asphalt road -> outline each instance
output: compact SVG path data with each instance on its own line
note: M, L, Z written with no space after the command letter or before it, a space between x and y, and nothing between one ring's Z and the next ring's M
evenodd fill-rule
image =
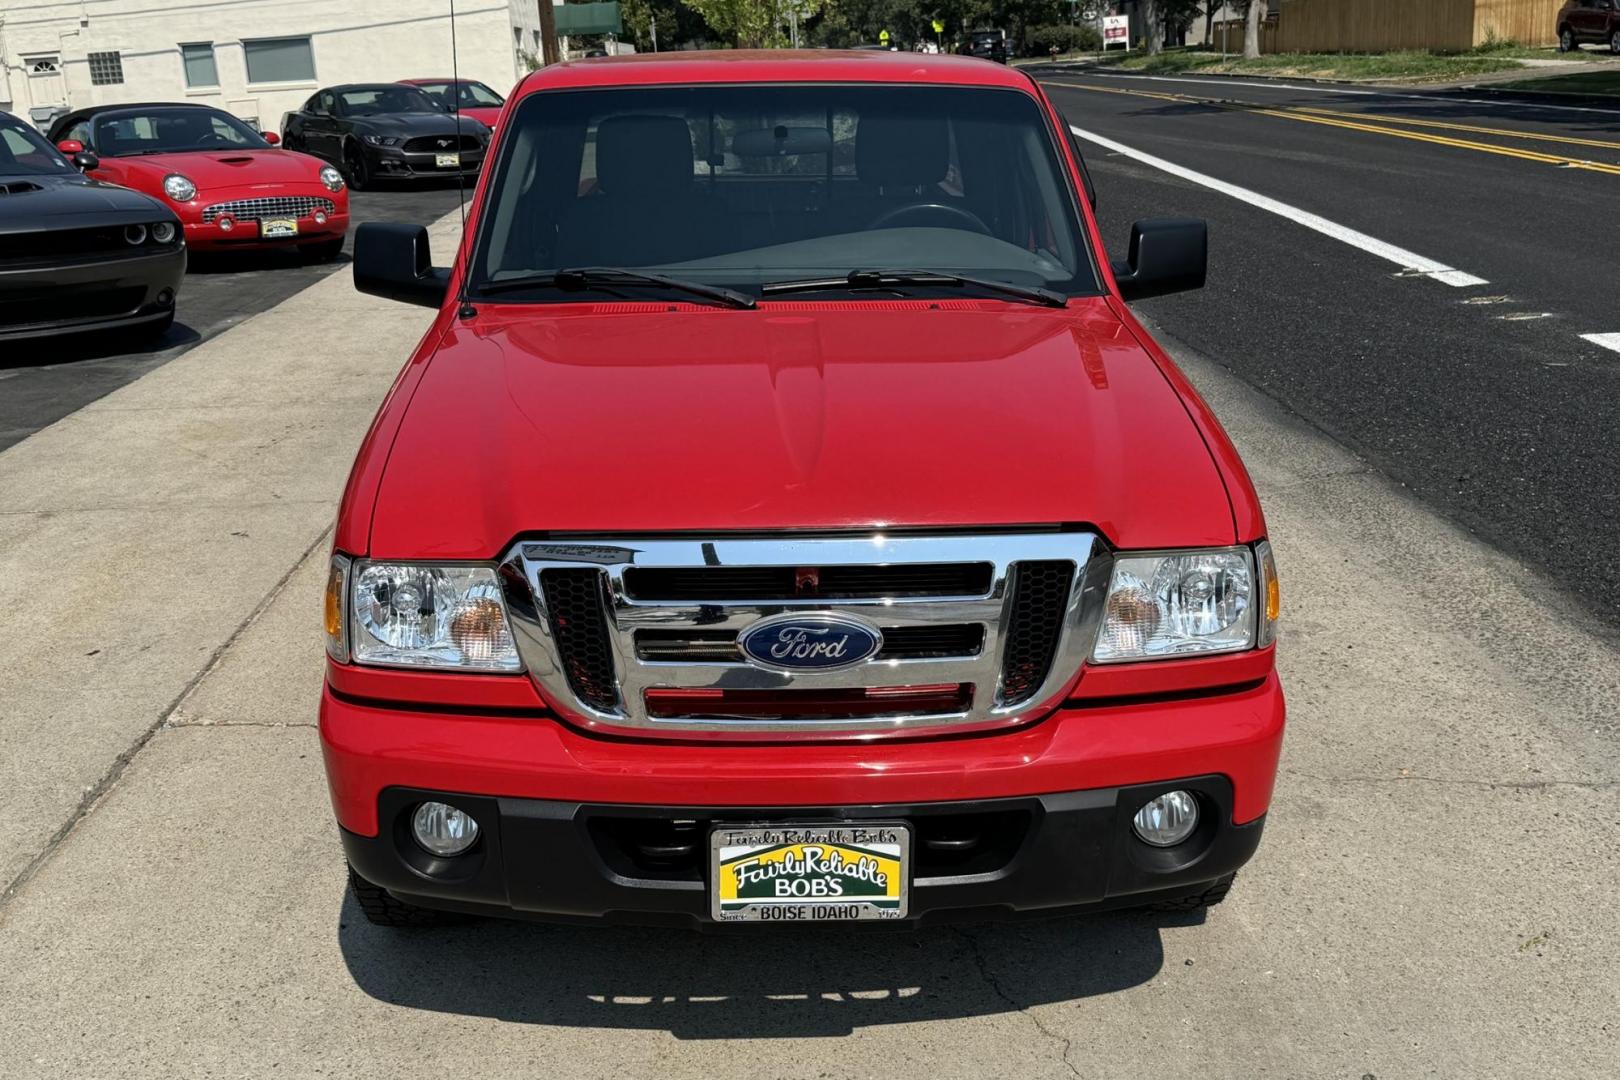
M54 339L8 349L0 365L0 450L132 381L251 316L271 308L329 274L348 270L348 251L329 263L311 263L290 252L249 253L227 256L192 255L188 273L181 289L176 322L160 341L134 346L122 335L93 335ZM435 184L351 193L351 227L372 219L430 223L456 207L457 191L454 185ZM342 331L340 327L315 325L308 329L312 336Z
M1529 105L1468 92L1377 92L1316 85L1283 86L1219 78L1150 78L1047 68L1040 79L1071 123L1116 145L1083 140L1108 245L1121 254L1134 219L1190 214L1211 223L1211 278L1203 291L1144 302L1139 308L1167 333L1195 346L1480 537L1546 571L1611 625L1620 618L1620 337L1609 348L1582 335L1620 335L1620 214L1620 108ZM1346 238L1348 229L1457 271L1423 276ZM1317 231L1248 198L1251 193L1318 216L1340 230ZM1144 153L1200 178L1141 161L1121 148ZM1241 194L1210 187L1202 176L1242 188Z

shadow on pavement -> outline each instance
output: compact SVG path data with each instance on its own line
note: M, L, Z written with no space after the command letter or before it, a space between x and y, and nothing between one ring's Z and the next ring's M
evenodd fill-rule
M1146 982L1159 972L1165 960L1159 930L1170 918L1127 913L958 928L850 933L834 929L741 935L626 928L583 928L491 921L438 930L393 930L372 926L346 896L337 932L344 961L359 988L377 1000L405 1007L533 1024L620 1029L664 1030L681 1039L826 1037L846 1035L861 1027L1009 1013L1032 1006L1116 992Z

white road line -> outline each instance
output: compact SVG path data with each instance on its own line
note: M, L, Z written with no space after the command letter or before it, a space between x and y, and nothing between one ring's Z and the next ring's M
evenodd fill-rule
M1219 79L1144 75L1130 75L1083 70L1074 72L1075 76L1226 86L1235 86L1353 96L1371 96L1395 99L1424 101L1441 105L1462 103L1507 108L1519 108L1588 113L1612 116L1620 114L1620 110L1610 108L1496 99L1446 98L1431 94L1414 94L1385 90L1368 90L1329 86Z
M1595 334L1581 334L1582 339L1589 342L1620 353L1620 333L1599 333Z
M1178 165L1078 127L1072 127L1076 135L1148 165L1291 220L1300 225L1394 263L1410 274L1428 277L1454 287L1468 287L1489 284L1486 280L1451 267L1261 194Z

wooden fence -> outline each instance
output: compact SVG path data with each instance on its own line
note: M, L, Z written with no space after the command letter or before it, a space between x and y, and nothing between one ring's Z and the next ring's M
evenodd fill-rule
M1266 52L1375 52L1399 49L1463 51L1491 40L1513 39L1527 45L1547 45L1555 40L1555 18L1562 0L1284 0L1275 28L1269 26L1261 44Z

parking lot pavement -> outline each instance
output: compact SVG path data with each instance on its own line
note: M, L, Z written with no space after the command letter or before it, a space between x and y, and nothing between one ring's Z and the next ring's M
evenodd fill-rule
M97 336L52 339L8 346L0 363L0 450L88 404L337 271L347 273L353 237L342 257L329 263L310 263L293 252L250 253L223 258L192 254L189 271L181 287L176 322L160 340L131 349L123 337ZM351 224L374 220L434 221L457 208L457 188L435 184L351 193ZM311 312L309 324L295 331L293 341L314 345L345 331L341 324L322 312Z
M1199 356L1168 341L1243 449L1267 506L1284 580L1283 676L1290 692L1291 730L1264 845L1227 903L1195 921L1122 914L1076 920L854 936L831 930L742 937L485 922L444 932L389 932L368 925L344 896L341 858L322 782L314 723L322 547L318 522L257 553L220 616L193 597L143 641L199 671L104 795L0 908L0 998L8 1003L0 1076L371 1076L760 1077L1586 1077L1613 1075L1620 1056L1620 921L1615 920L1620 841L1620 654L1613 639L1535 572L1463 535L1349 454ZM343 357L348 394L337 407L298 418L307 442L255 435L260 469L282 484L320 446L352 446L360 398L380 395L400 351L399 334L369 302L345 300L330 282L282 306L340 306L368 342ZM122 393L138 399L157 378L169 400L226 377L198 352ZM81 720L71 708L49 718L50 736L10 747L0 760L48 757ZM209 361L273 349L268 317L232 332ZM166 528L111 530L139 566ZM33 479L38 458L6 458L6 473ZM337 462L308 487L331 498ZM137 708L133 698L102 707L111 719ZM73 657L83 641L40 651Z

